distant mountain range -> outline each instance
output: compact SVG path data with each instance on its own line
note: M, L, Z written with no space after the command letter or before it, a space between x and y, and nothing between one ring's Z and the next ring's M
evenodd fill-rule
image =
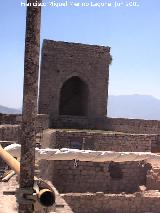
M0 113L7 114L17 114L21 113L21 109L16 109L7 107L0 105Z
M110 95L108 101L108 117L130 118L144 119L153 120L160 120L160 100L155 98L155 97L148 95L120 95L116 96ZM16 109L10 108L3 106L0 105L0 113L11 114L16 114L21 113L21 109Z
M109 96L108 105L108 117L112 117L131 118L145 119L152 120L160 120L160 100L155 98L155 97L148 95L119 95L117 96Z

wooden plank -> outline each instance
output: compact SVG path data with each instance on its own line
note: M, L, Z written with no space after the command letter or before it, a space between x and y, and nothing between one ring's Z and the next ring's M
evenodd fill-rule
M34 180L34 176L35 154L35 147L36 139L35 141L36 129L37 103L38 85L39 62L40 42L40 30L41 10L41 6L34 6L32 4L41 3L41 0L27 0L27 4L31 4L32 5L27 7L26 22L25 48L24 67L24 77L23 100L22 124L21 146L22 145L21 152L21 156L20 179L20 190L24 189L29 189L33 188ZM25 204L21 201L19 201L19 213L29 213L33 212L33 208L32 204Z

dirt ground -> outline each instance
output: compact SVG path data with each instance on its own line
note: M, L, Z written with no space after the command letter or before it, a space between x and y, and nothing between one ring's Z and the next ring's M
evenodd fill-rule
M4 192L15 191L18 186L17 182L16 181L16 176L14 176L14 178L13 176L9 182L0 182L0 213L17 213L17 210L16 199L14 195L3 194Z

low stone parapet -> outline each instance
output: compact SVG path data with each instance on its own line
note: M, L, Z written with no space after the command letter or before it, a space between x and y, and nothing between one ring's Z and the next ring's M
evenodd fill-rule
M154 191L149 191L144 193L126 194L125 193L119 194L113 194L93 193L95 194L89 193L75 193L63 194L63 197L73 210L74 213L127 213L159 213L160 211L160 192Z

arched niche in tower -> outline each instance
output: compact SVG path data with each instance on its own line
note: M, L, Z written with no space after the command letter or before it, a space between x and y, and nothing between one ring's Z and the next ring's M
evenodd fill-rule
M64 83L61 89L60 94L59 113L61 115L83 116L87 116L88 114L88 95L89 97L88 85L82 80L77 76L74 76L72 77L66 81Z

